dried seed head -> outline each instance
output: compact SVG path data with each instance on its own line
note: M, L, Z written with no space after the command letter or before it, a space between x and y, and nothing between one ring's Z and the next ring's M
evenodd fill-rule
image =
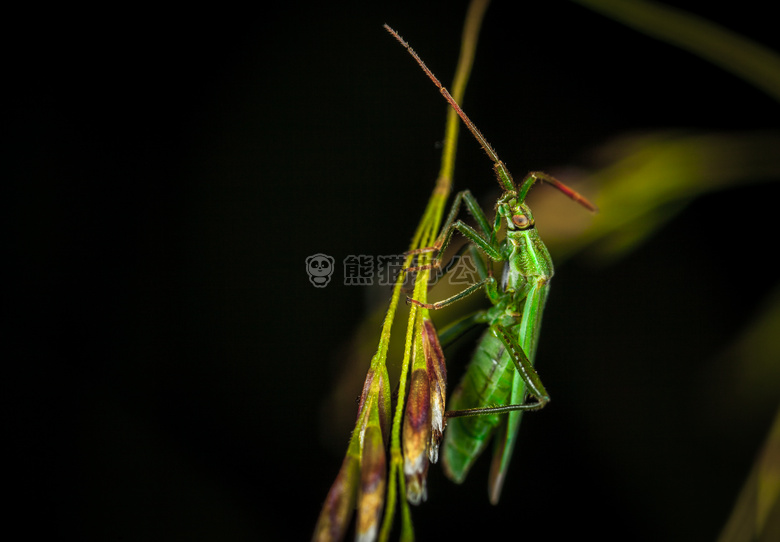
M430 385L431 411L431 432L428 452L430 461L435 464L438 460L438 449L446 423L445 413L446 387L446 365L442 349L438 339L436 330L431 320L423 318L423 348L427 366L427 372Z
M339 540L343 539L351 518L355 505L357 495L359 470L360 466L358 458L348 453L345 457L340 470L334 482L329 491L317 522L312 540L316 542L323 541Z
M315 528L313 541L343 540L357 502L358 515L357 522L357 539L368 541L376 538L383 508L386 482L386 463L384 443L389 435L390 411L390 395L389 381L386 368L382 366L377 370L369 369L361 395L356 426L345 458L340 471L329 492Z
M358 502L357 529L356 538L359 541L375 541L382 515L386 482L386 462L385 449L380 428L375 425L368 425L364 437L361 467L360 492Z
M412 370L410 388L404 417L403 434L404 469L406 481L407 499L413 504L417 504L427 499L426 477L429 463L428 452L431 430L430 405L430 385L426 368L420 368Z
M359 419L365 404L368 399L373 399L373 403L378 406L379 420L382 430L382 435L385 442L389 441L389 434L391 422L391 393L387 369L384 364L380 364L377 370L370 369L367 373L362 392L360 398L357 417Z

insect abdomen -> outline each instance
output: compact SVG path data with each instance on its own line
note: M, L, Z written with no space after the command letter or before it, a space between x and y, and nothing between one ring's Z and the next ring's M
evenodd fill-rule
M465 375L450 399L447 409L458 410L507 404L512 390L512 383L515 371L514 366L502 343L488 330L480 341ZM449 419L446 430L443 451L443 464L445 472L449 478L458 483L464 480L471 466L486 445L494 429L501 422L501 415L479 415L481 416L457 417Z

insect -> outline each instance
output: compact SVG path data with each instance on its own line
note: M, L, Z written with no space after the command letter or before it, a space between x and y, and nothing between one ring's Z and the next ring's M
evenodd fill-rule
M534 362L544 308L553 274L553 262L535 227L534 217L525 200L531 187L539 180L549 184L594 213L597 209L586 198L553 177L541 172L531 172L517 185L498 155L448 92L407 43L394 31L385 24L386 29L407 49L474 136L494 163L493 168L504 193L497 199L495 219L492 224L469 190L457 194L449 215L434 245L411 253L433 253L432 263L408 270L440 267L444 252L456 230L468 240L472 253L482 260L477 266L481 280L448 299L430 304L408 299L412 303L433 310L447 306L479 290L484 290L492 305L489 309L477 312L454 325L459 333L476 324L487 324L488 328L481 338L465 375L451 397L442 454L445 474L459 484L493 436L495 445L488 486L490 502L497 505L516 440L522 412L544 408L550 398L534 367ZM475 228L456 218L463 204L475 220ZM493 277L488 260L504 262L501 280ZM527 396L534 398L526 403Z

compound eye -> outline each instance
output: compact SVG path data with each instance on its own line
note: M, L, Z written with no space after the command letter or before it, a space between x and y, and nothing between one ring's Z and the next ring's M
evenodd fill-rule
M512 215L512 221L514 225L520 229L524 229L530 227L531 223L529 219L526 215L522 214Z

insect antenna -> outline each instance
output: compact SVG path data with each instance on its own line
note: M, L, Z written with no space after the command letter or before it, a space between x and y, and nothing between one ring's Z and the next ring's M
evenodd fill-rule
M549 174L537 171L538 172L530 172L523 180L518 191L518 199L523 203L531 187L535 182L540 181L546 182L573 200L592 212L598 212L598 208L586 198L570 187Z
M500 184L508 191L515 191L515 186L511 175L506 167L499 158L496 152L446 89L407 42L403 40L399 34L385 23L384 28L406 49L439 90L442 95L459 116L483 148L490 158L495 164L494 168L496 171Z
M517 192L520 203L524 201L532 185L537 181L543 181L553 186L570 198L592 212L597 212L597 207L583 196L557 179L543 172L531 172L525 177L518 191L516 188L510 172L499 158L496 152L446 89L407 42L403 40L399 34L385 23L384 28L407 50L435 85L446 100L459 116L477 140L494 163L494 168L499 182L507 192Z

